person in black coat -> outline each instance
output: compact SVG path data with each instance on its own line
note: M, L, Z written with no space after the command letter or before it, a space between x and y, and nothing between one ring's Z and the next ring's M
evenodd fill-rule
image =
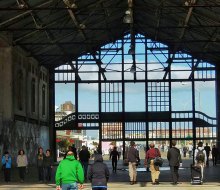
M219 151L218 153L218 147L217 149L215 145L213 145L212 150L212 156L213 166L216 166L217 165L218 155Z
M117 161L118 161L120 156L118 150L117 152L117 147L115 147L114 146L113 151L111 151L110 155L110 159L112 159L112 168L113 172L115 172L116 174L117 168Z
M87 171L90 157L90 153L87 148L87 147L83 145L82 148L82 149L79 153L79 159L83 167L84 171L84 177L86 181L87 178Z
M106 190L107 188L107 182L109 178L109 171L107 166L104 162L103 164L103 158L101 154L96 154L94 159L94 163L90 166L88 174L88 179L91 181L92 185L92 190Z
M179 149L175 147L176 145L176 141L172 141L172 148L169 149L167 155L167 160L168 158L170 168L173 181L172 185L177 185L179 177L178 171L179 169L179 165L180 167L182 165L182 161L180 151Z

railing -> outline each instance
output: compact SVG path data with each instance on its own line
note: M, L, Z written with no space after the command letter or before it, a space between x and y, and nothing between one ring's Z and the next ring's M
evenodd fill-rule
M195 112L195 119L200 119L208 123L209 124L215 126L213 125L217 125L217 119L213 117L211 117L202 112L196 111ZM193 112L191 111L176 111L172 112L172 119L193 119Z
M75 113L72 113L66 116L62 119L58 121L55 122L55 128L58 128L63 127L68 124L73 122L77 121L80 123L92 123L95 125L92 127L98 127L97 124L100 120L100 118L102 118L102 122L108 122L100 116L98 112L93 112L95 113L79 113L77 117ZM171 113L171 120L174 121L193 121L193 112L191 111L174 111L172 112ZM196 111L195 112L195 118L197 121L200 120L200 122L206 123L210 126L216 126L217 124L217 119L213 117L211 117L202 112ZM150 112L148 113L155 117L152 118L157 118L157 121L160 120L160 116L162 122L164 119L163 115L161 115L161 112ZM138 121L138 119L143 122L143 118L142 116L142 120L139 117L134 121ZM169 112L164 112L165 115L169 114ZM122 120L120 119L116 122L122 122ZM141 114L139 114L140 116L143 113L146 115L144 112L140 112ZM127 122L126 118L124 122ZM122 113L118 113L119 115ZM129 120L129 122L133 122L131 121ZM115 120L116 121L116 118L114 118ZM86 127L86 126L87 125L83 126ZM145 121L146 121L145 119L144 120Z

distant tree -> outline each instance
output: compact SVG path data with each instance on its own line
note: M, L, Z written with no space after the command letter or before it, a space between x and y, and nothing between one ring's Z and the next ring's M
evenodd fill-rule
M59 147L62 151L66 151L71 144L69 141L70 140L64 139L61 140L61 141L57 143Z
M116 146L116 141L112 141L109 145Z
M92 143L93 146L97 147L98 145L98 143L94 141Z

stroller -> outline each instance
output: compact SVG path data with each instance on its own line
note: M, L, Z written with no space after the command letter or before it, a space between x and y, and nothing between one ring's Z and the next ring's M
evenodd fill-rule
M194 185L202 185L203 183L201 166L197 166L196 164L196 166L192 164L191 167L191 184Z

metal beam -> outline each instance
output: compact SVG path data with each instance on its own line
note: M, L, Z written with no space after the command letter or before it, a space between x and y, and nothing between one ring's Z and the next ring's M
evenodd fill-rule
M76 68L74 66L72 62L68 62L68 63L72 69L75 73L78 81L81 81L81 79L78 73L78 70L76 73Z
M78 30L83 38L84 40L88 40L87 39L82 27L84 25L81 25L77 19L75 14L72 9L67 9L68 12L70 16L74 23L74 24L78 29ZM64 4L66 4L65 0L63 0ZM71 8L69 7L67 6L67 8Z
M178 42L174 47L172 51L172 58L171 56L167 62L168 62L168 65L165 71L163 79L166 79L167 75L168 75L170 68L171 65L174 58L175 58L175 54L178 49L180 45ZM194 7L195 6L189 6L189 9L184 22L184 26L187 26L190 20ZM181 31L179 38L179 41L183 41L182 40L185 34L186 30L186 28L183 28ZM192 0L192 5L195 5L197 1L198 0Z
M95 53L91 53L91 54L93 57L99 69L100 74L101 73L104 80L105 82L107 79L104 73L105 72L104 68L101 67L102 63L103 64L101 60L96 58L96 57Z
M55 21L49 23L49 24L42 26L42 28L35 28L30 30L34 30L34 31L27 33L19 37L13 41L15 43L25 38L37 33L41 31L46 31L49 29L46 27L56 24L59 19L58 19L54 20ZM59 18L62 20L60 21L67 19L64 17ZM24 30L26 29L24 28L23 28ZM9 31L11 31L10 28ZM27 30L29 30L28 28Z
M4 25L21 17L27 14L29 14L34 10L29 10L25 12L15 16L16 17L13 17L0 23L0 26ZM37 6L39 8L45 5L49 4L53 2L53 0L50 0ZM6 9L9 10L9 8Z

